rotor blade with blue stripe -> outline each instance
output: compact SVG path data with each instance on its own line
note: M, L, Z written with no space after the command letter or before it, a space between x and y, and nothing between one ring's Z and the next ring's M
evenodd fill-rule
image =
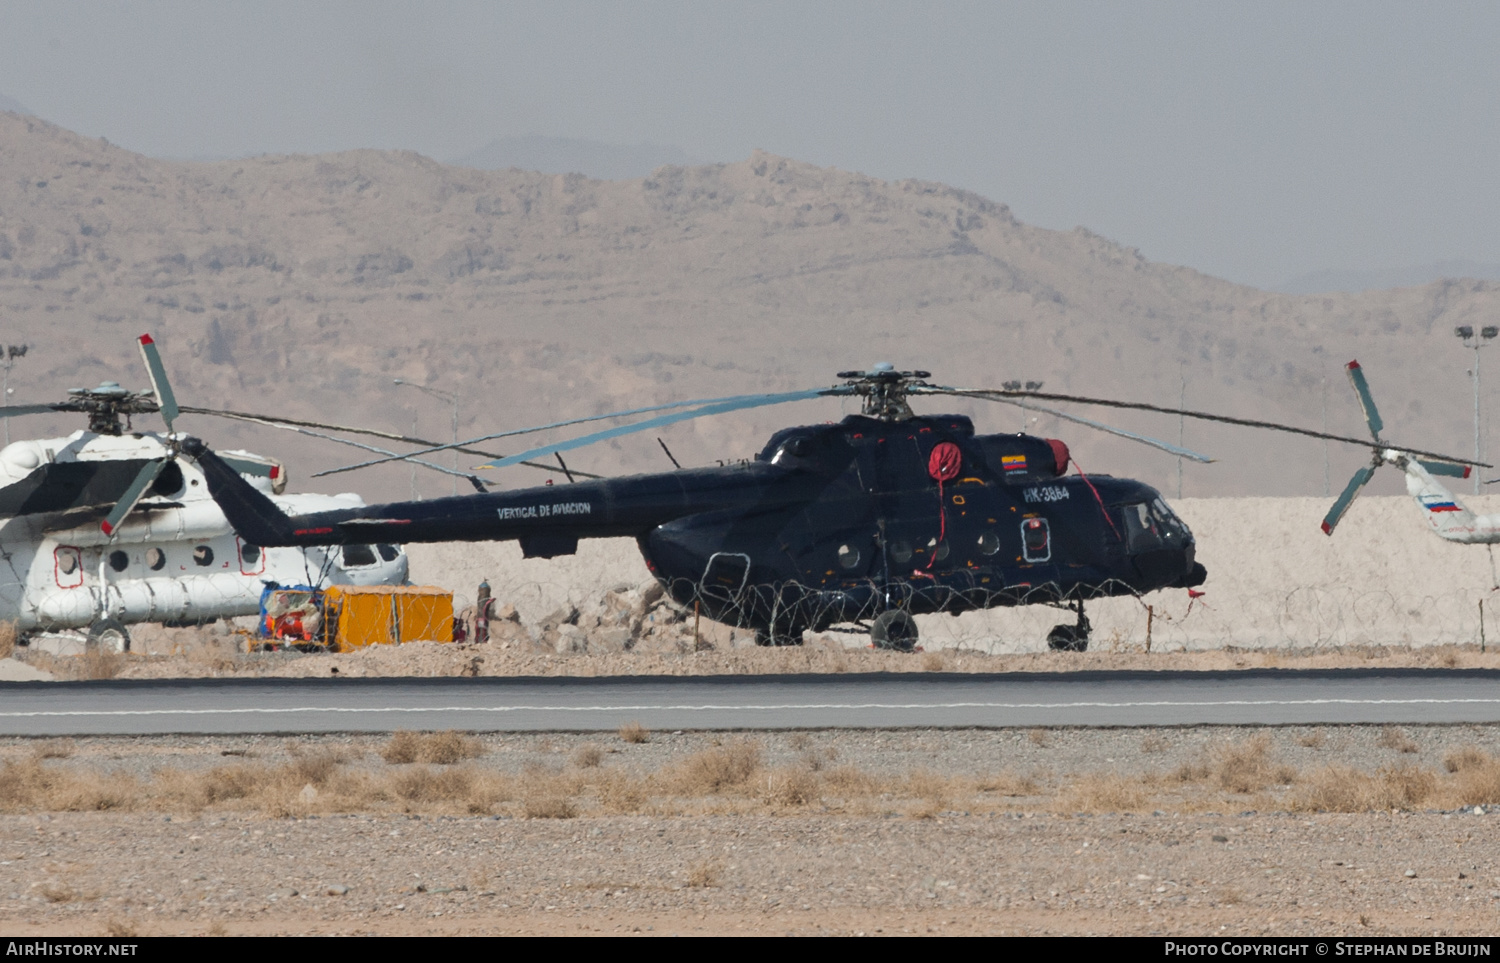
M155 482L167 463L169 459L156 459L145 464L109 514L99 525L105 536L112 536L119 525L134 507L148 487Z
M742 395L674 402L571 419L548 424L504 431L450 444L435 445L405 453L313 473L311 477L322 477L395 461L409 460L416 456L457 448L485 441L533 433L580 424L659 411L699 407L699 406L766 397L761 395ZM815 393L830 394L848 393L840 389L820 389ZM535 450L544 454L550 454L557 449L553 445ZM574 470L574 474L587 477L598 477Z
M1432 475L1460 478L1470 478L1471 470L1470 466L1443 462L1428 461L1419 459L1416 462Z
M1355 472L1347 486L1336 500L1320 526L1326 535L1331 535L1338 523L1362 488L1373 476L1376 470L1371 466L1365 466Z
M1380 432L1384 427L1361 367L1356 359L1345 365L1348 376L1357 396L1372 436L1378 441Z
M553 443L477 466L479 468L501 468L532 458L554 452L571 450L629 434L702 417L844 393L836 389L817 389L785 393L745 396L685 411L681 411L560 442Z
M150 334L144 334L137 339L158 403L161 415L170 434L174 421L180 412L155 343Z

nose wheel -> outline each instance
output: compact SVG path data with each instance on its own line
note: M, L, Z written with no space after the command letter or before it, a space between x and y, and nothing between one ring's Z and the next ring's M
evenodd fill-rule
M1068 606L1071 610L1076 611L1077 619L1074 625L1061 624L1054 626L1047 636L1048 647L1053 651L1086 652L1091 631L1091 625L1084 612L1084 603L1080 600Z

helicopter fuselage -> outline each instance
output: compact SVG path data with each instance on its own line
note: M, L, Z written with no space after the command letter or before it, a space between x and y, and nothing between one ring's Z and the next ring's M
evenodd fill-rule
M214 495L241 536L263 545L317 545L353 542L518 540L528 558L572 554L580 538L635 537L649 567L675 600L713 619L782 637L900 609L915 614L1085 599L1201 584L1207 573L1195 560L1194 538L1154 489L1139 482L1102 476L1067 476L1067 447L1032 435L975 435L969 418L949 414L893 420L851 415L838 424L790 428L777 433L753 462L287 517L254 491L200 443L183 449L198 459Z

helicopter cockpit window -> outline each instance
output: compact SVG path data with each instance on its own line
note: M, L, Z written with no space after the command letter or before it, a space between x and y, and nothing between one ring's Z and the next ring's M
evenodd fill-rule
M156 546L147 550L145 557L146 564L151 571L160 571L166 565L166 557L164 551Z
M1024 520L1021 524L1024 561L1034 563L1045 562L1050 559L1050 534L1048 522L1045 518L1032 518Z
M342 550L344 567L361 567L375 565L377 560L374 551L369 544L350 544L343 546Z
M108 560L111 569L116 572L124 572L129 565L129 555L123 550L115 550L110 553Z
M197 545L193 551L193 560L197 565L206 567L212 564L214 559L214 554L210 546L204 545Z
M791 458L802 458L808 454L811 446L807 438L803 437L795 437L788 440L778 447L771 459L771 464L780 464Z
M400 556L400 551L397 546L389 544L379 544L377 547L381 559L387 562L395 561Z
M858 566L861 560L861 553L858 548L847 544L839 546L838 555L838 560L841 566L846 569L852 569Z
M1186 529L1159 498L1149 503L1140 503L1122 506L1126 530L1127 549L1132 553L1146 552L1163 548L1180 548L1186 539Z
M983 555L990 556L997 554L1000 548L1000 540L997 534L992 531L987 531L980 534L978 538L978 546L980 551Z

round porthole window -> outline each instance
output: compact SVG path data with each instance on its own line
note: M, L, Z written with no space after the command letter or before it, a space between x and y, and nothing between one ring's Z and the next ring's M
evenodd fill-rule
M998 553L1000 546L1000 541L997 534L992 531L985 531L978 538L978 546L981 553L987 556L992 556Z
M153 571L159 571L166 565L166 557L164 551L159 548L154 547L147 550L145 557L146 563L149 569Z
M109 564L112 570L116 572L124 572L129 565L129 555L123 550L116 550L111 552L108 558Z
M898 539L891 543L889 550L891 560L897 563L904 563L910 560L913 554L913 548L909 540L902 539Z
M858 549L850 545L845 544L840 546L838 552L838 560L841 566L846 569L853 569L858 565L861 559L861 554Z
M934 538L929 540L928 545L928 550L932 552L936 561L943 561L949 556L949 546L946 540L940 541Z
M195 563L200 566L208 566L212 564L214 560L214 554L211 548L206 545L199 545L194 548L193 553L193 558Z

